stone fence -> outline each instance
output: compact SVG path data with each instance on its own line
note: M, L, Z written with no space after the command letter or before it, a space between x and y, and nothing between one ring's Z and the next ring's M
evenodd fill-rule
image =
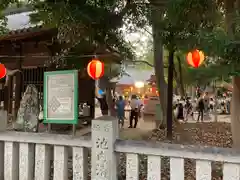
M71 168L71 179L76 180L85 180L89 179L89 168L92 180L117 180L117 168L119 153L124 153L126 156L126 180L139 180L139 155L147 155L147 180L161 180L161 157L170 157L170 180L184 180L184 159L196 159L196 180L211 180L211 174L212 170L211 161L218 161L223 162L223 180L240 180L240 153L231 149L205 147L189 146L148 142L142 141L134 141L120 140L118 137L118 125L116 120L108 116L102 116L92 121L92 132L91 137L74 137L67 135L17 132L4 131L0 132L0 180L49 180L53 178L53 180L69 180L69 165ZM69 164L69 158L72 158ZM90 159L89 156L89 149L90 151Z

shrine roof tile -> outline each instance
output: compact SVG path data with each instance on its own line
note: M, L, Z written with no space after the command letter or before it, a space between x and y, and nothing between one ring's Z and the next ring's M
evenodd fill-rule
M1 36L0 37L0 41L8 40L12 41L24 39L30 37L36 36L45 32L53 30L53 28L48 28L41 25L36 25L36 26L25 28L20 29L12 30L5 34Z

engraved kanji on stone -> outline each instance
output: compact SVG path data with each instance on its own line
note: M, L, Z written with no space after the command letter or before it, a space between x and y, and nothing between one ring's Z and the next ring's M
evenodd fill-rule
M51 99L51 100L49 104L49 106L54 113L61 105L60 103L55 96Z

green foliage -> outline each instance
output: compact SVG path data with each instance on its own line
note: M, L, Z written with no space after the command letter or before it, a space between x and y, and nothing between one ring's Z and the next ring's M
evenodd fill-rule
M0 3L0 35L2 35L6 33L7 33L7 30L8 32L6 25L7 27L7 18L2 14L3 10L4 10L10 5L17 2L17 0L6 0L8 1L4 1Z
M7 24L7 19L5 17L1 17L3 18L0 18L0 35L6 34L8 31L7 26L6 28Z
M229 75L235 72L240 70L239 65L240 61L239 59L240 45L240 41L239 37L240 34L237 30L233 36L229 36L223 27L221 27L221 23L214 28L212 32L201 32L199 35L200 42L199 47L206 55L206 61L205 65L197 69L190 69L190 77L195 78L198 83L204 83L210 82L213 80L219 79L228 81L230 77Z
M228 36L223 26L224 18L223 12L220 9L219 5L216 1L208 0L170 0L167 5L163 19L159 20L158 28L161 30L161 35L163 43L168 50L174 49L176 53L180 54L182 61L183 75L184 83L191 84L202 84L210 82L217 77L227 78L230 72L234 71L236 66L232 65L238 63L239 59L237 53L240 49L240 43L234 43L233 39ZM205 53L206 57L204 65L197 69L191 68L186 62L186 54L190 51L197 48L201 50Z
M112 51L116 51L127 57L132 58L133 54L131 50L130 45L124 40L123 35L120 29L123 25L124 21L122 20L126 17L130 17L134 18L136 15L135 5L128 3L124 6L123 1L119 0L107 0L103 1L97 0L93 1L89 0L84 0L80 1L72 0L68 1L62 0L57 1L57 3L49 0L44 2L34 1L33 2L34 7L36 8L37 12L31 15L32 21L37 22L42 21L46 26L55 27L59 28L59 37L60 41L71 43L73 47L77 44L81 43L81 41L88 39L93 44L95 43L105 45L108 49ZM130 22L131 20L128 18Z
M225 13L222 19L214 28L212 32L204 32L200 34L201 42L201 47L204 51L207 56L209 56L214 59L214 61L210 61L209 65L213 64L210 67L211 72L221 72L214 75L217 76L221 74L222 75L224 79L225 78L229 79L229 74L233 74L239 70L240 58L239 60L240 44L240 20L239 11L237 8L236 11L232 9L231 16L232 22L228 22L227 18L226 17L227 15ZM232 23L232 28L233 33L231 33L227 32L226 27L227 25Z
M67 66L70 67L74 66L74 67L78 69L82 69L86 68L88 63L91 59L92 58L90 54L91 54L93 50L93 46L87 41L82 41L81 44L76 45L68 55L68 56L65 57ZM109 74L111 76L117 76L120 72L120 64L118 63L113 63L118 61L120 60L115 57L110 55L108 56L102 55L104 56L100 56L96 57L98 58L104 63L105 69L105 74ZM80 51L81 53L81 54L79 53Z
M234 72L239 71L239 66L240 60L239 56L240 48L240 22L239 9L235 12L233 11L231 16L233 16L234 31L233 35L229 36L225 29L225 25L224 21L226 14L221 8L222 4L216 1L208 0L169 0L165 10L164 18L159 18L159 22L158 27L161 31L162 41L167 49L175 49L176 52L180 54L183 64L182 62L184 82L188 84L204 84L220 78L225 80L229 80L229 74L233 74ZM204 64L200 68L196 69L189 67L185 60L187 52L188 52L196 48L202 50L206 56ZM153 5L153 8L159 8ZM149 1L153 3L153 0Z
M143 8L139 8L139 6L131 1L126 2L121 0L80 0L82 1L71 0L67 1L63 0L56 1L50 0L30 0L28 1L34 8L35 12L31 16L31 22L36 23L42 22L44 26L53 27L57 27L59 31L59 35L58 38L61 42L68 43L70 47L74 47L82 42L87 40L96 47L104 45L108 49L113 52L119 52L124 58L126 57L132 59L134 55L130 45L124 39L121 28L125 24L128 32L134 31L135 26L141 27L145 24L147 20L143 14L146 10ZM12 4L20 3L20 0L4 0L0 7L0 12Z
M7 28L7 19L5 15L6 12L5 12L7 9L7 12L11 12L20 7L26 5L27 1L21 0L2 0L0 4L0 35L6 34L9 30Z
M0 12L2 12L7 8L12 6L16 6L17 5L18 6L22 4L22 1L18 0L3 0L2 2L1 0L0 7Z
M195 78L199 83L201 79L207 79L207 81L214 78L219 75L219 69L224 72L224 76L237 70L236 68L239 63L240 41L240 22L239 13L233 13L235 26L235 32L233 37L229 37L224 28L223 22L224 16L217 1L207 0L168 0L165 8L161 7L153 3L155 0L149 0L151 4L145 3L132 3L133 1L113 0L60 0L56 1L50 0L29 0L28 2L33 6L36 11L31 16L31 21L35 23L41 22L46 26L53 27L57 27L59 31L58 38L62 43L68 43L71 48L71 59L69 63L77 63L80 67L85 59L90 58L78 58L79 52L83 54L88 54L98 49L108 49L113 52L121 53L122 59L128 58L132 59L134 54L130 45L124 40L122 28L125 24L127 33L135 31L137 27L143 28L147 23L151 24L150 15L152 8L157 8L158 11L164 11L163 19L159 17L159 27L163 43L166 49L175 49L176 52L181 54L184 79L190 79L186 82L193 82ZM201 67L197 69L193 69L188 66L185 60L186 53L196 48L200 49L206 54L206 63ZM19 0L4 0L0 5L0 12L9 6L21 4ZM0 14L0 34L7 32L6 25L6 19ZM153 54L152 49L144 54L141 60L147 61L153 64Z
M195 48L199 43L199 34L203 31L207 32L211 32L220 19L220 15L218 10L218 6L216 2L211 0L170 0L167 6L165 14L162 20L159 24L159 28L161 29L161 33L163 40L163 42L168 49L173 48L179 50L179 49L183 50Z
M107 49L112 53L117 53L121 55L121 60L118 59L118 63L127 58L133 60L134 54L129 43L125 41L121 28L125 25L126 27L125 31L130 32L134 31L136 27L141 27L145 24L147 20L143 14L145 10L144 8L139 8L137 4L120 0L80 0L82 1L70 0L67 1L63 0L56 1L50 0L29 0L28 3L33 6L35 11L31 15L31 22L36 24L40 22L47 27L54 27L58 28L58 40L62 43L67 44L68 52L65 57L67 64L74 65L80 68L86 66L86 62L92 57L79 57L79 55L92 54L103 52ZM5 0L0 10L2 10L15 3L21 2L17 0ZM108 64L109 62L113 63L117 60L108 58L103 55L103 57L99 57ZM117 74L114 72L119 72L118 67L117 70L111 71L112 74Z

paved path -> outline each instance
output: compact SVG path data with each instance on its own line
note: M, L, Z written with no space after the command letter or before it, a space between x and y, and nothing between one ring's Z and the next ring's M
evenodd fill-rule
M129 114L130 113L126 112L126 117L125 121L124 126L120 131L120 134L121 138L126 139L137 139L139 136L139 138L144 134L145 134L149 132L155 128L155 125L153 121L154 118L148 118L148 120L147 121L142 118L140 118L138 124L137 128L128 128L129 124ZM90 127L88 127L88 128L80 130L80 131L76 133L77 136L82 135L90 133L91 131ZM95 118L102 116L100 109L101 108L96 108L95 111Z
M217 121L220 122L229 122L230 124L230 115L219 115L218 113L217 117ZM214 115L210 113L209 116L210 117L204 116L204 122L209 122L214 121L215 117ZM198 113L194 113L194 120L190 117L189 116L189 121L187 122L192 123L196 123L197 117L198 117Z
M129 113L126 113L126 117L125 122L123 129L121 129L120 134L121 138L126 139L138 139L138 136L140 139L143 135L148 133L155 128L154 116L148 116L143 119L144 118L140 118L138 124L137 128L128 128L129 124ZM230 122L230 116L228 115L218 115L218 122ZM78 131L76 135L80 136L91 132L91 128L89 126L88 128L80 129L82 130ZM96 118L101 116L101 113L100 108L96 108L95 111L95 116ZM211 113L210 116L210 118L206 118L205 116L204 122L207 122L214 121L214 117ZM192 120L189 116L189 120L188 123L196 123L196 120ZM195 113L194 118L197 119L197 113Z

